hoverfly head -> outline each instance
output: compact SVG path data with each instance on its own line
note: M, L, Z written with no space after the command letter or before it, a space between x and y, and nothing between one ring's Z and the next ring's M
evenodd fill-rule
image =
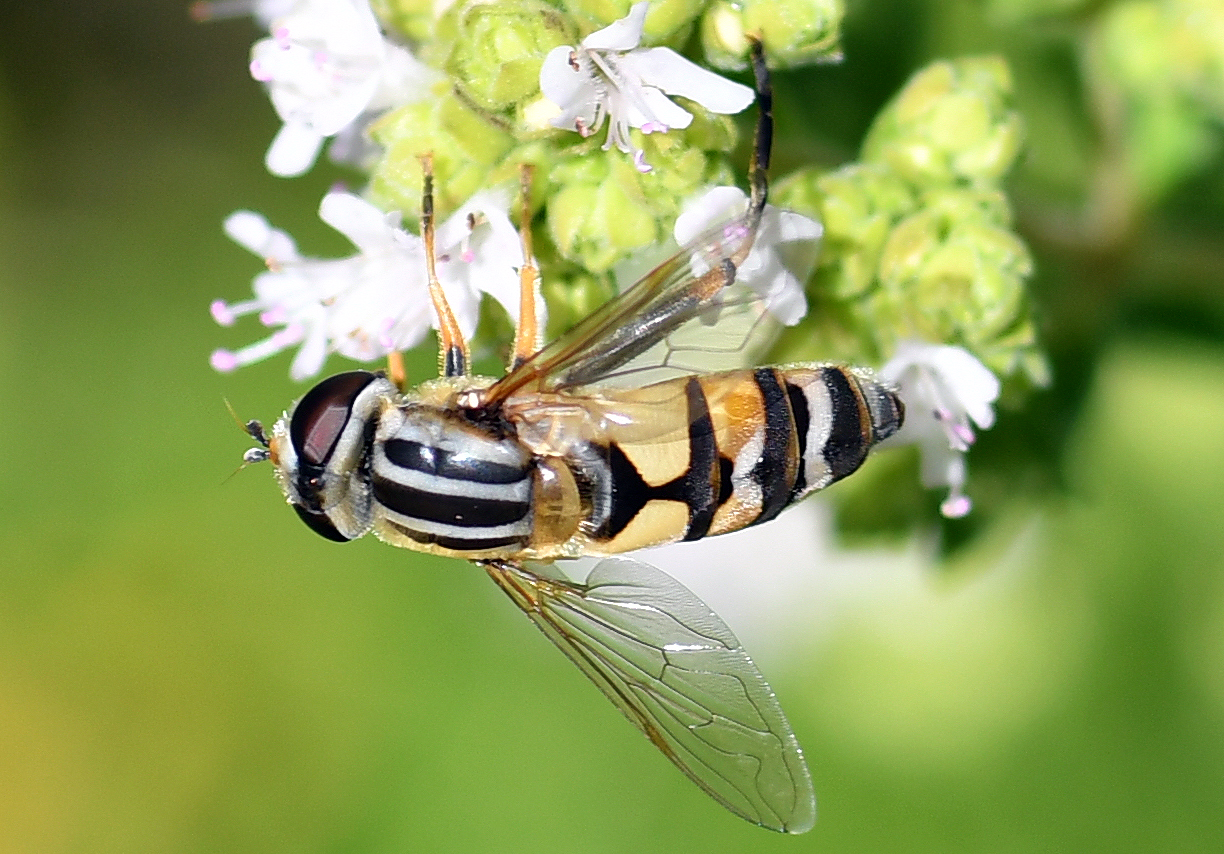
M367 462L381 403L398 390L383 374L354 370L324 379L307 392L273 427L269 436L257 422L249 422L244 428L261 446L249 450L243 459L251 463L269 459L274 463L276 478L287 500L308 527L328 539L342 543L367 533L372 523L370 477Z

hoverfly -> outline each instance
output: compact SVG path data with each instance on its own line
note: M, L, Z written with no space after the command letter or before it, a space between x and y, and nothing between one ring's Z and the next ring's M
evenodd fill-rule
M351 371L322 380L277 421L269 436L256 421L246 429L263 447L246 452L247 462L271 458L285 498L308 526L330 540L347 541L371 532L392 545L474 561L665 755L715 800L747 820L778 831L804 832L815 822L815 798L803 753L770 687L728 627L694 594L657 569L619 554L647 546L725 533L771 520L793 502L857 470L873 445L900 429L904 408L897 395L862 370L818 363L701 373L673 365L674 377L644 385L634 364L662 349L665 362L680 352L683 329L712 330L731 318L760 319L761 299L735 279L756 238L765 203L772 128L770 84L762 50L754 44L752 58L759 108L746 213L709 232L552 343L538 349L534 306L538 291L525 212L522 311L508 373L498 380L470 375L468 350L434 274L432 176L426 159L422 218L431 293L438 315L442 376L405 393L382 373ZM568 579L552 562L586 556L602 558L582 583Z

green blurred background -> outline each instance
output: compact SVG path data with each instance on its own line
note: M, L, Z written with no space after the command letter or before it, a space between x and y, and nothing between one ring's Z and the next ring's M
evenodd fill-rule
M256 31L247 21L195 26L178 0L76 1L9 7L0 17L0 465L0 852L787 851L1224 851L1224 336L1224 181L1217 123L1206 122L1202 146L1120 231L1079 241L1060 217L1090 196L1110 139L1085 111L1077 18L1008 22L1009 3L851 2L844 66L813 70L802 98L779 95L778 120L810 128L810 144L782 148L783 162L850 160L875 110L918 68L935 57L1001 49L1013 63L1032 151L1015 178L1021 227L1038 257L1035 291L1057 384L983 438L979 457L987 470L1021 445L1046 464L941 566L883 555L862 587L836 565L805 568L839 578L809 627L745 628L812 762L822 817L805 838L779 838L728 815L668 765L475 569L363 541L341 548L308 534L260 469L226 480L248 443L224 410L227 397L243 417L273 418L295 394L284 357L222 378L208 369L207 354L224 341L206 311L211 299L240 297L257 266L221 234L221 219L238 206L261 210L316 255L346 250L315 218L317 200L339 173L323 167L293 182L267 176L261 158L278 122L244 67ZM410 368L426 377L434 357L423 352ZM738 584L770 568L742 567Z

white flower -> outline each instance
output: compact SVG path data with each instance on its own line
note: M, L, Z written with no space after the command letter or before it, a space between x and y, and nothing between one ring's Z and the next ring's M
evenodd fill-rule
M270 37L257 42L252 49L251 75L267 85L274 107L284 123L265 156L268 170L278 176L300 175L313 165L324 139L353 128L361 130L373 116L392 107L409 103L426 96L437 74L416 60L408 50L385 40L367 0L300 0L289 13L273 21Z
M242 210L226 218L225 231L237 242L264 258L269 269L254 279L254 299L232 304L217 300L210 307L215 320L226 327L242 315L257 314L263 325L277 329L272 335L237 351L216 350L210 360L218 371L229 371L300 344L289 373L298 381L319 373L328 354L334 352L361 361L372 361L419 344L436 319L428 291L423 240L399 229L399 213L386 214L355 195L344 192L331 192L321 201L320 218L349 238L360 252L343 259L312 259L300 257L290 236L271 227L261 215ZM465 336L470 337L476 328L481 291L491 294L517 320L519 279L516 269L523 262L517 237L507 214L508 198L484 191L473 197L437 230L438 278Z
M823 231L820 223L805 216L766 204L752 249L737 271L737 279L755 290L765 302L766 309L779 321L788 326L796 324L807 312L804 285L816 263ZM687 203L675 223L673 233L677 243L684 247L714 225L730 221L746 212L748 198L740 188L720 185Z
M692 115L669 99L667 94L687 97L715 113L734 114L746 108L754 99L753 89L726 79L687 60L667 47L639 48L649 2L633 4L627 16L585 37L579 47L559 46L548 53L540 70L541 93L562 111L552 122L553 126L573 130L586 137L598 131L606 118L610 119L605 151L614 145L623 152L632 152L639 171L650 171L641 151L633 149L629 140L629 128L640 128L644 133L665 132L673 128L685 128L692 122Z
M906 408L904 427L887 442L894 444L918 443L922 453L922 482L928 487L949 486L949 495L941 505L943 515L950 518L961 518L971 510L971 501L963 492L966 475L965 454L976 439L971 423L982 429L989 429L994 423L993 404L1000 392L1000 383L993 373L972 355L960 347L936 345L910 341L899 344L896 355L878 372L882 379L896 385Z

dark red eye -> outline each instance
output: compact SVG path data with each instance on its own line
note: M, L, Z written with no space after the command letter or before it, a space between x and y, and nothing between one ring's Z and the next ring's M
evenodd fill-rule
M336 375L321 381L304 396L295 408L290 425L290 439L302 464L319 467L325 465L346 425L356 396L378 375L365 371L353 371Z

